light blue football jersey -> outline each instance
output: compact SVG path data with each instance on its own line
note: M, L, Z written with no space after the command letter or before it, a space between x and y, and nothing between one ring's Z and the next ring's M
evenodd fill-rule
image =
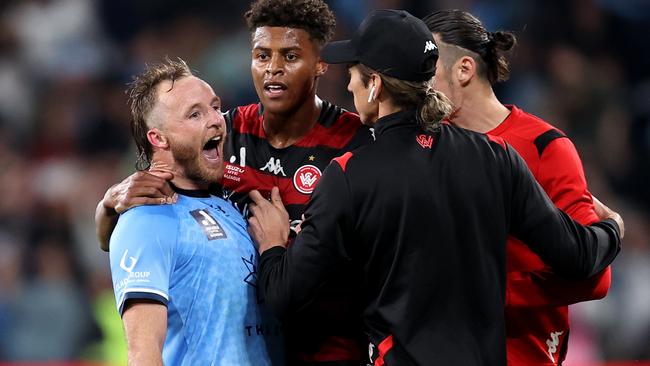
M142 206L131 209L121 215L110 241L110 260L114 290L118 309L121 315L126 301L130 299L152 299L167 305L168 323L163 355L164 365L270 365L263 331L276 326L261 319L256 289L256 275L257 251L246 230L246 224L240 213L228 202L205 191L180 191L176 204Z

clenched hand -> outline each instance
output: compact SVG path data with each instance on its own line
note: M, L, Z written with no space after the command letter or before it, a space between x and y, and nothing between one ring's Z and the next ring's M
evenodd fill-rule
M257 190L250 191L249 195L253 202L249 205L249 209L252 215L248 220L249 224L249 233L258 245L258 250L261 253L274 246L286 246L289 235L289 216L283 204L277 187L273 187L271 191L271 198L269 203Z
M173 178L173 174L165 170L152 170L150 171L139 171L131 175L112 187L107 191L103 201L104 205L107 209L113 209L118 215L133 207L142 205L173 203L177 200L177 195L170 186L168 181Z
M624 222L621 216L616 212L612 210L601 202L596 197L592 195L595 211L598 216L601 220L610 219L615 221L619 227L620 233L620 239L624 238L625 230Z

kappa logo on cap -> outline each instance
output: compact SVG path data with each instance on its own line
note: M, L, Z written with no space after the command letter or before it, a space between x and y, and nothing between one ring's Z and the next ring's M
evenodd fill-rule
M296 189L300 192L304 194L311 194L315 187L322 174L319 168L313 165L304 165L298 169L295 173L293 177L293 182Z
M432 41L428 40L427 40L425 44L424 52L422 53L425 53L429 51L432 51L436 49L436 46Z

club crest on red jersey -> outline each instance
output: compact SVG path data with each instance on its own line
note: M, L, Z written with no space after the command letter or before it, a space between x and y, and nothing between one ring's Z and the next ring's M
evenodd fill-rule
M320 170L316 166L312 165L304 165L298 169L295 173L293 177L293 183L295 188L300 192L304 194L311 194L315 187L322 174Z
M416 141L424 148L431 148L433 143L433 136L430 136L423 134L416 136Z

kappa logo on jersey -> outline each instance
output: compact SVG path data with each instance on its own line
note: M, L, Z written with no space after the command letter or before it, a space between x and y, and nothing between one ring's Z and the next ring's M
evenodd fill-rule
M293 180L294 185L296 189L300 192L304 194L311 194L315 187L322 174L320 170L316 166L312 165L304 165L297 170L294 175Z
M276 159L272 157L270 159L265 166L260 169L262 171L267 171L277 175L278 175L280 172L282 176L286 177L286 175L281 164L281 163L280 159Z
M130 265L127 266L126 261L128 253L128 249L126 249L120 261L120 267L125 271L131 274L137 262L137 258L133 257L129 257L129 261Z
M208 240L224 239L228 238L225 232L219 224L206 210L202 209L197 209L199 210L190 211L191 216L196 220L203 229L207 236Z
M436 46L432 41L428 40L427 40L425 44L424 52L422 53L425 53L429 51L432 51L436 49Z
M424 134L423 134L416 136L416 141L424 148L431 148L433 143L433 138L432 136L428 136Z
M551 338L546 340L546 343L548 347L548 354L552 362L555 362L554 355L557 351L557 347L559 344L559 336L563 334L563 330L558 332L551 332L550 336Z

